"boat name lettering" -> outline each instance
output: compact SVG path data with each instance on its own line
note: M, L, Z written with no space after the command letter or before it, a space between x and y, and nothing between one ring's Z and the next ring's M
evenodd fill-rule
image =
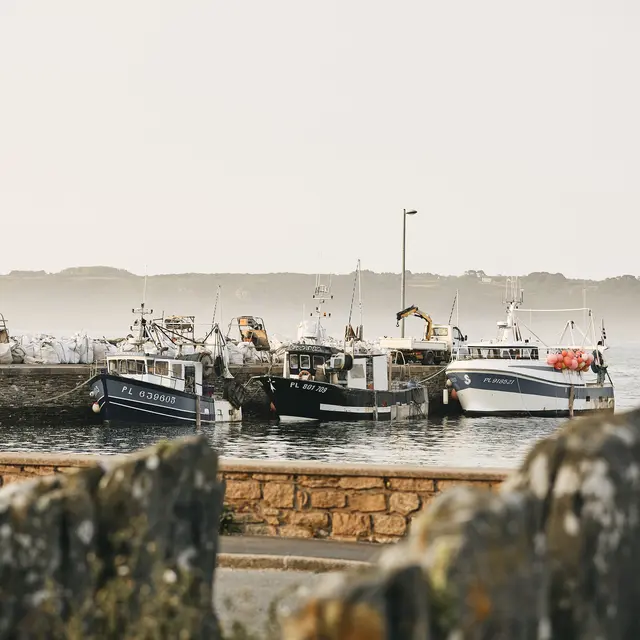
M145 391L143 390L139 392L139 397L160 402L171 404L175 404L177 397L166 394L155 393L150 391Z
M320 393L325 393L328 389L325 387L319 386L315 384L307 383L303 383L301 387L297 382L291 382L290 387L296 388L300 388L304 390L313 391Z
M515 379L485 377L483 381L484 383L497 384L508 385L512 385L515 381Z
M299 344L295 345L291 345L288 350L290 351L315 352L326 352L330 351L326 347L314 345L306 345Z

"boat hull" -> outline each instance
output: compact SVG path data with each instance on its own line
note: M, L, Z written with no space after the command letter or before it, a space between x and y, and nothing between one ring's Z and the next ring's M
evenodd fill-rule
M597 384L595 374L557 371L541 363L521 364L513 361L503 360L496 365L491 365L485 360L454 361L447 369L447 377L455 390L463 411L468 414L513 416L517 415L558 416L605 411L613 413L615 405L613 384Z
M364 420L387 421L405 419L427 415L428 401L424 388L419 387L396 391L382 391L351 389L333 384L314 381L305 381L274 376L262 376L258 379L270 400L280 421L351 421Z
M126 378L109 374L98 374L89 383L94 410L103 421L146 424L171 423L196 424L196 394L179 391L151 383ZM236 410L226 401L217 401L212 397L200 396L200 424L212 424L216 422L232 422L241 420L241 410Z

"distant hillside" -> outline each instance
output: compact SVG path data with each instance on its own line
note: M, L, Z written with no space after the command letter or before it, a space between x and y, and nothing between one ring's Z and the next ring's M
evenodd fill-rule
M141 303L144 278L123 270L106 267L75 267L55 274L19 271L0 276L0 309L14 331L68 333L86 329L95 335L124 335L133 320L131 310ZM291 273L270 274L171 274L148 277L147 304L156 314L195 314L198 323L210 324L218 285L222 293L220 306L225 323L234 315L251 314L262 316L272 333L293 337L304 310L307 317L314 308L312 297L316 276ZM640 280L630 274L597 282L567 279L562 274L532 273L520 279L525 292L525 307L546 308L574 308L583 306L583 295L597 316L605 318L611 342L637 341L637 319L640 313ZM494 336L496 323L503 315L502 297L505 283L505 276L490 276L479 270L460 276L408 273L406 301L430 313L436 322L448 322L455 295L459 290L459 317L462 330L474 338ZM365 336L396 335L395 314L400 308L400 274L362 271ZM354 286L354 277L354 273L332 276L333 301L326 308L333 313L328 325L332 335L341 336L348 317ZM419 320L409 319L406 331L416 335L423 329ZM358 321L357 296L354 307L354 322ZM582 316L575 313L569 318L582 322Z

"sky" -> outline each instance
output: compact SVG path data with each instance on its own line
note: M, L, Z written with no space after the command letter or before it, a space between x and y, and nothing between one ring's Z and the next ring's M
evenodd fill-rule
M407 270L458 275L469 268L507 275L536 271L562 272L569 277L598 279L628 273L640 275L638 212L640 207L640 89L637 66L640 59L640 5L632 0L540 0L534 3L509 0L419 0L229 1L121 0L0 0L0 274L19 269L57 271L69 266L106 265L149 274L183 272L352 272L359 258L365 270L400 272L403 208L419 210L407 220Z

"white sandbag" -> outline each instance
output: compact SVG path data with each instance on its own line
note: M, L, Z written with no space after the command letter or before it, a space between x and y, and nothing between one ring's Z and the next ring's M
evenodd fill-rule
M256 363L260 361L255 346L250 342L241 342L237 344L237 349L241 352L243 359L243 364L252 364Z
M78 355L78 362L82 364L90 364L94 362L94 341L85 334L77 334L74 336L75 350Z
M92 344L93 354L93 362L104 362L107 356L116 354L118 351L116 347L110 343L104 340L94 340Z
M25 351L20 344L16 342L12 342L11 346L12 364L20 364L24 363Z
M227 353L227 359L229 366L240 366L244 364L244 354L234 343L229 342L225 345L225 349Z
M20 346L24 353L24 357L29 357L35 360L35 345L30 337L28 341L25 341L23 336Z
M66 339L59 341L55 341L59 346L62 352L60 359L63 364L80 364L80 354L78 349L78 345L75 338L71 339Z
M27 355L25 355L24 360L24 364L33 365L38 364L42 364L41 362L34 357Z
M11 350L11 344L7 343L0 343L0 364L4 365L13 363L13 358Z
M43 364L51 365L58 364L62 364L62 359L64 355L61 345L55 341L41 342L40 349L40 353L37 359Z

